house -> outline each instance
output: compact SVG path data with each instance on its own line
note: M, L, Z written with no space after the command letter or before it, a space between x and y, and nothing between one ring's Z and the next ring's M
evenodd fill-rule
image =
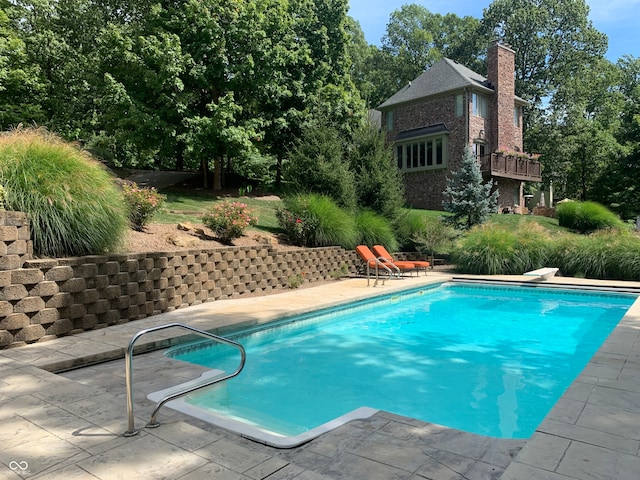
M522 114L526 101L515 95L515 51L503 44L494 41L488 49L488 79L452 60L445 57L376 108L382 113L381 124L391 142L398 167L403 174L407 204L416 208L441 210L448 173L459 168L465 148L471 148L477 157L485 180L493 179L499 191L499 211L507 210L524 213L523 181L541 182L541 167L539 162L523 152L523 139Z

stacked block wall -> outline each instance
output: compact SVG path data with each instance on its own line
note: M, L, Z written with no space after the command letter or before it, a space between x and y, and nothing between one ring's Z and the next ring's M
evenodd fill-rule
M187 306L220 299L238 297L251 292L264 292L289 288L290 279L299 275L305 283L332 279L345 263L353 273L357 262L356 253L337 247L306 249L276 250L268 246L253 247L223 247L214 249L138 254L94 256L46 260L30 260L28 253L22 256L25 260L16 268L0 270L0 348L14 347L89 330L132 321ZM15 231L11 229L10 237L15 238ZM17 240L4 240L5 244Z

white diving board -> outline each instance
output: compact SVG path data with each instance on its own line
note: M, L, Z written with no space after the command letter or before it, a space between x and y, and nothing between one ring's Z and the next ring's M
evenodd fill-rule
M548 280L554 277L557 272L560 269L556 268L546 267L548 268L542 268L524 273L525 276L532 276L537 277L541 280Z

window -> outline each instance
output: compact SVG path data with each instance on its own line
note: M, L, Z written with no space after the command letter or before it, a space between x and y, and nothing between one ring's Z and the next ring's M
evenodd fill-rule
M520 108L519 106L515 106L514 109L514 126L519 127L520 125Z
M461 117L463 114L463 96L462 94L458 94L455 98L455 113L456 117Z
M393 111L388 111L386 117L386 127L388 132L392 131L393 129L394 118Z
M487 118L488 108L487 97L481 94L473 93L472 96L472 101L473 115L483 118Z
M476 157L479 158L485 155L486 153L486 145L482 143L474 143L473 146L473 150Z
M419 139L414 139L395 146L395 154L398 168L405 172L442 168L447 165L448 157L448 135L442 135Z

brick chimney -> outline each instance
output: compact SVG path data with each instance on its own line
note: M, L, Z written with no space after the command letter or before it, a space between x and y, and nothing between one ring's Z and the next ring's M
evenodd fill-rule
M522 139L519 127L514 126L515 68L515 52L507 45L503 44L496 40L489 46L487 58L488 68L487 78L496 92L490 102L490 121L491 129L489 137L490 144L489 148L492 152L501 147L522 150Z

